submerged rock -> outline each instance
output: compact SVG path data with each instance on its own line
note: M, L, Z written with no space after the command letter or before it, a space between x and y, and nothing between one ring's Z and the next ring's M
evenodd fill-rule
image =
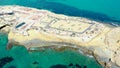
M2 67L7 64L8 63L9 63L14 60L12 57L3 57L5 58L1 58L0 61L0 68L4 68Z
M56 64L58 65L54 65L49 68L67 68L67 66L66 65Z

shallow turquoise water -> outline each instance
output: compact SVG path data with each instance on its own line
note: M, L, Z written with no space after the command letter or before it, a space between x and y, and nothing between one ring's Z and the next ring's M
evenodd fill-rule
M109 24L113 23L119 25L120 25L120 0L0 0L0 5L20 5L25 6L32 7L40 9L46 9L52 11L56 13L63 14L71 16L77 16L84 17L94 20L98 21L102 22L101 21L105 23L105 22L107 23L111 23Z
M95 60L95 59L89 57L79 53L77 51L69 49L66 49L62 51L57 51L53 49L47 48L44 50L36 51L32 52L28 52L25 47L21 46L15 46L10 49L11 50L6 50L6 45L8 41L7 35L5 34L0 33L0 63L1 61L0 66L0 68L69 68L80 66L83 68L102 68L102 66L98 64ZM9 59L4 59L8 57L9 57ZM10 60L10 58L12 59L14 60ZM59 66L64 66L62 67ZM77 67L79 68L81 67Z
M32 7L40 9L44 9L49 10L56 13L63 14L71 16L76 16L85 17L93 20L100 21L108 23L114 23L120 25L120 5L120 0L0 0L0 5L20 5L25 6ZM15 59L10 62L4 65L3 68L49 68L54 65L63 65L64 67L67 66L67 68L70 68L69 65L70 64L72 63L74 67L77 64L84 66L87 66L87 68L103 68L92 58L90 58L79 53L75 51L67 49L61 52L56 51L52 49L47 48L45 51L33 52L28 52L24 47L20 46L15 46L11 49L10 50L6 50L6 45L8 41L7 37L8 36L4 34L0 34L0 60L4 57L8 57ZM1 62L0 64L1 66Z

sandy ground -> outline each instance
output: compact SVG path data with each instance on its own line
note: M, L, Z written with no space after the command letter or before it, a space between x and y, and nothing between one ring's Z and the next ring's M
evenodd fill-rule
M39 40L51 42L65 42L75 44L79 46L83 46L87 48L92 48L93 53L97 55L98 55L99 58L106 58L105 60L101 60L105 63L114 63L118 65L119 67L120 65L120 57L119 59L120 55L120 27L115 27L104 24L100 23L95 23L97 24L101 24L104 25L104 29L102 29L100 33L97 34L97 32L95 35L93 34L95 37L90 40L86 42L82 42L80 39L82 38L80 37L75 37L67 36L63 36L52 33L48 33L43 31L39 31L39 32L35 30L31 29L28 32L29 35L28 36L24 36L24 35L17 33L12 32L14 31L10 31L8 34L8 39L11 40L16 40L14 41L18 42L28 48L33 47L40 47L45 45L35 45L39 43L39 41L30 41L35 39ZM59 15L57 16L57 14L51 13L52 14L57 17L63 18L68 18L64 15ZM74 30L75 31L79 31L79 30L75 30L79 28L74 29L76 28L71 26L75 24L71 24L70 26L69 24L67 28L64 26L66 30L69 26L70 27ZM88 27L88 25L83 25L85 24L84 22L80 28L82 28L82 30L80 30L81 31L86 27ZM19 8L26 11L32 10L29 8L29 9L18 7L16 7L16 9ZM59 27L60 24L54 24L53 28L54 27ZM30 12L35 12L36 14L36 10L38 13L38 10L37 9L33 9L35 10ZM85 21L89 21L91 20L83 19L81 20ZM52 21L47 18L46 18L48 22L50 21ZM61 25L65 25L67 24L62 23ZM97 26L100 28L97 29L99 29L103 26L100 27L99 26L101 25ZM74 17L70 17L71 19L73 18L74 20ZM86 36L87 36L87 34L83 34ZM35 24L36 26L39 24ZM42 25L44 25L43 22ZM10 8L12 8L11 6ZM77 27L79 26L75 26ZM44 26L43 27L44 29Z

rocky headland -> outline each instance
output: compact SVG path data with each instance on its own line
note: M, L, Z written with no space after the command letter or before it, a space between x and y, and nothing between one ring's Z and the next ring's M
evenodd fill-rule
M79 51L87 55L91 55L105 68L120 68L120 26L116 27L112 25L106 24L99 22L91 20L85 18L77 17L73 17L67 16L60 14L56 14L46 10L41 10L33 8L20 6L1 6L0 9L1 10L0 13L0 30L8 33L8 37L9 41L8 45L8 49L12 47L12 44L16 44L23 45L30 51L34 50L34 48L43 48L47 47L56 49L57 50L61 50L65 48L71 48Z

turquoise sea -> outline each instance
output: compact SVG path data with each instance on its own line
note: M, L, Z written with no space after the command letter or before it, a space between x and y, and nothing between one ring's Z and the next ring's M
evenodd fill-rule
M0 5L20 5L25 6L32 7L40 9L44 9L49 10L56 13L63 14L71 16L86 17L86 18L102 22L111 24L113 23L117 25L120 25L120 0L0 0Z
M33 51L28 52L26 48L22 46L18 46L14 45L10 50L7 50L6 47L8 41L8 37L7 34L3 33L0 33L0 68L102 68L102 66L98 64L94 58L91 58L82 54L81 54L78 52L74 50L68 48L64 49L61 51L59 51L54 49L48 48L43 49L45 50Z
M66 49L62 51L55 51L54 49L46 48L43 52L42 50L34 52L28 52L25 47L21 46L15 46L10 49L11 50L6 50L6 45L8 41L7 35L2 33L0 33L0 68L74 68L102 68L102 66L97 63L94 58L91 58L82 54L81 54L76 51L70 49ZM0 0L0 4L1 6L6 5L18 5L31 7L41 9L45 9L51 11L55 13L68 15L71 16L84 17L93 20L100 21L100 22L112 24L113 23L117 25L120 25L120 0Z

